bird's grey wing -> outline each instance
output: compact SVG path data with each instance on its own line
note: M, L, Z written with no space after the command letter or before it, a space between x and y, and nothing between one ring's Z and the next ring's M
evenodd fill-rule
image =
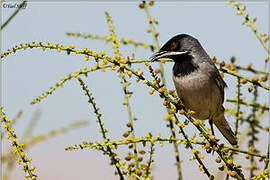
M220 75L219 72L218 73L214 79L221 92L222 98L222 102L224 102L224 88L227 87L227 86L223 79Z
M210 63L204 62L202 63L200 63L200 65L203 71L208 73L209 75L213 80L217 86L220 90L220 91L222 98L222 102L224 102L224 88L228 86L226 84L225 82L222 77L221 77L219 72L215 65Z

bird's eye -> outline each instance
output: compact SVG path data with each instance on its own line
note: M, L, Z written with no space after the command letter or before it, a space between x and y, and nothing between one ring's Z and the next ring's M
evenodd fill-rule
M177 49L178 45L178 43L176 42L174 42L170 44L170 50L174 50Z

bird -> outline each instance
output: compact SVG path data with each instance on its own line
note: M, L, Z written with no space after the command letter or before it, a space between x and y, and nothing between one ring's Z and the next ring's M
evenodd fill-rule
M198 40L190 35L186 34L180 34L173 37L162 46L159 51L155 53L150 58L152 62L162 58L169 58L174 61L173 70L173 80L178 97L184 106L184 110L191 110L196 113L192 113L193 118L201 120L208 120L211 127L212 134L214 135L213 123L215 125L224 137L228 140L231 145L237 145L237 139L225 117L223 104L224 100L224 90L227 86L214 63L211 59Z

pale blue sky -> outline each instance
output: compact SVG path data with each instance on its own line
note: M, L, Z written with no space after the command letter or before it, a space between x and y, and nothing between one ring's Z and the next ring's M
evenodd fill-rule
M74 121L82 120L90 120L90 126L76 130L48 141L32 148L28 154L33 158L33 164L37 166L37 171L41 179L55 179L59 178L68 180L75 179L119 179L113 176L113 168L109 167L107 158L99 152L91 150L85 150L73 152L65 152L64 148L69 145L78 144L85 140L101 140L95 117L77 81L73 80L65 84L65 88L61 88L37 105L29 105L31 101L70 72L73 72L87 64L82 56L73 55L67 56L63 53L47 50L43 52L40 48L18 52L5 58L2 64L3 84L2 88L3 98L2 102L6 107L7 114L11 118L22 108L23 114L15 129L20 135L35 111L38 109L43 113L34 134L44 133L52 129L64 126ZM104 49L111 54L110 46L101 41L70 37L66 36L65 32L78 32L108 35L108 28L105 18L104 11L108 11L112 17L118 35L152 44L152 36L145 31L149 28L144 10L138 8L138 2L123 3L103 2L88 3L84 2L29 2L26 9L21 11L18 15L2 32L2 52L16 44L35 41L41 41L59 42L64 45L75 44L79 49L87 46L99 52ZM160 34L159 41L161 45L174 35L182 33L190 34L198 39L211 57L215 55L218 60L228 61L231 56L236 56L237 62L243 65L253 63L255 67L263 70L266 53L250 29L241 25L243 18L236 15L235 7L224 2L185 3L177 2L158 2L150 11L152 16L160 21L157 30ZM126 109L122 104L123 96L119 78L115 72L106 71L91 73L86 81L104 115L105 128L110 129L110 139L118 139L127 129L125 125L128 120ZM141 136L150 131L155 136L160 132L162 136L168 137L169 131L162 117L166 111L162 105L162 101L157 94L150 96L148 94L149 89L142 84L133 83L129 89L135 93L131 100L132 112L139 120L135 123L136 135ZM173 149L171 144L162 149L156 146L155 164L153 174L157 180L166 179L176 179L176 168L172 167L174 160ZM260 32L268 33L268 9L267 2L251 2L245 3L251 16L258 19L256 25ZM207 178L197 171L197 162L188 161L191 154L180 145L180 157L184 162L184 178L188 179L192 171L192 176L202 179ZM128 55L135 53L137 58L149 58L152 53L140 47L134 50L132 46L121 46L121 51ZM232 99L235 91L235 79L224 77L229 87L226 91L226 97ZM174 88L171 78L172 63L166 63L165 70L168 88ZM14 10L1 8L3 22ZM14 180L21 179L23 173L20 171L13 176ZM187 134L192 135L195 128L187 128ZM209 167L216 168L216 163L208 163ZM137 65L133 67L144 69L144 65ZM264 103L266 94L265 92L261 98ZM215 154L210 160L205 162L210 162L215 158ZM146 73L148 78L150 73Z

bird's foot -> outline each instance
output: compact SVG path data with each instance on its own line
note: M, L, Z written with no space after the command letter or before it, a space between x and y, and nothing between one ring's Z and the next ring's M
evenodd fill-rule
M218 150L218 147L216 143L215 144L211 143L209 146L209 147L206 148L206 152L209 153L213 152L212 153L213 156L214 152Z
M182 109L186 110L185 109L185 108L181 99L179 98L177 98L176 101L177 101L176 104L177 104L176 111L177 112Z
M213 135L209 135L209 143L206 144L205 147L207 153L211 153L212 151L212 154L215 154L213 153L219 149L218 146L217 142L220 140L215 139L215 136Z

